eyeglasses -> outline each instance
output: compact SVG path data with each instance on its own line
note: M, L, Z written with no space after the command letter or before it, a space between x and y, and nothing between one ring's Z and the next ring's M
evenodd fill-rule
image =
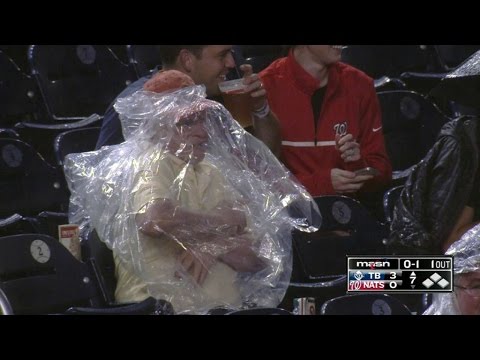
M480 285L478 285L474 287L465 287L458 285L454 285L455 287L460 289L465 292L470 296L475 297L480 297Z

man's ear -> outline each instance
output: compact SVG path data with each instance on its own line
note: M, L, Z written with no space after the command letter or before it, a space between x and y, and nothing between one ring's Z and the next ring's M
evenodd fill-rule
M179 64L182 68L187 74L192 72L193 71L194 63L194 54L190 52L190 51L186 49L182 49L179 54L178 58Z

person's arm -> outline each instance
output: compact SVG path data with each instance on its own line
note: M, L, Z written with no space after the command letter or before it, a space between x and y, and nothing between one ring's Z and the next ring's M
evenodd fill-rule
M252 108L254 135L256 137L267 145L267 146L278 159L280 155L281 141L280 127L279 122L275 114L271 111L267 100L266 91L258 75L253 73L251 65L244 64L240 67L244 74L244 84L247 85L246 92L250 92L252 99Z
M360 191L370 191L375 190L386 185L391 181L392 171L391 165L386 150L382 126L380 105L372 81L367 90L361 105L362 106L359 120L360 132L359 139L354 139L359 143L360 149L360 156L358 160L354 161L345 161L345 170L352 171L358 170L367 166L375 168L379 171L379 175L374 177L365 184Z
M183 243L195 243L206 241L210 242L243 233L246 226L246 218L243 211L223 207L219 207L207 214L193 211L177 205L171 199L157 199L146 204L136 215L136 222L140 231L146 235L153 237L162 237L165 235L169 235L177 239Z
M451 244L458 240L469 230L480 222L473 222L474 214L474 209L469 206L465 206L454 227L447 239L442 246L443 253L447 250Z
M217 260L222 262L239 272L258 272L266 266L266 262L259 257L251 247L252 241L249 237L240 235L244 230L247 223L243 211L229 209L221 206L210 214L195 212L175 205L170 199L157 199L146 206L145 211L140 211L136 216L136 223L141 232L151 237L162 238L165 234L179 241L183 249L176 259L184 271L190 275L197 284L202 285L206 278L211 267ZM218 255L216 256L208 251L203 251L201 242L215 243L218 247Z
M280 157L281 141L280 129L279 122L275 114L270 110L266 116L262 118L254 112L253 122L254 132L255 137L256 137L267 145L267 146L278 159Z

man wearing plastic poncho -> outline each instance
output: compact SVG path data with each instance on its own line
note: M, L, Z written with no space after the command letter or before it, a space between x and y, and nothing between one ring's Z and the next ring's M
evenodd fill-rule
M244 131L221 104L205 99L204 86L192 86L161 93L141 91L117 101L115 108L120 115L126 141L120 145L105 147L98 151L67 156L65 171L72 194L70 221L85 224L90 222L101 238L114 252L118 282L115 296L118 302L139 301L151 295L171 302L177 313L202 313L216 306L276 306L282 300L289 282L292 262L291 231L293 227L305 227L312 220L312 199L262 143ZM153 78L153 82L187 86L189 81L178 81L182 75L166 71ZM145 88L157 91L170 88L146 84ZM294 207L296 218L289 216L290 210Z
M480 248L479 244L480 238L480 225L477 225L464 234L461 239L453 243L448 249L445 254L454 256L454 279L455 285L454 292L450 293L446 293L434 294L432 304L424 313L424 315L480 315Z

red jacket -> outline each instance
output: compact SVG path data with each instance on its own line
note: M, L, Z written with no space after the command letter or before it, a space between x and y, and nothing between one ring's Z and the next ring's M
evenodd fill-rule
M337 63L330 66L328 83L315 133L311 100L312 95L319 86L319 82L303 69L296 61L291 51L289 56L277 60L259 74L267 92L268 100L271 108L280 121L282 137L282 159L285 164L313 196L335 194L331 181L330 169L337 168L352 171L368 166L376 168L381 174L365 184L360 191L371 191L381 188L391 180L391 166L385 148L382 128L380 107L373 84L373 80L361 71L343 63ZM341 135L351 133L360 145L361 159L355 162L346 163L340 158L340 153L335 147L335 137L337 133Z

